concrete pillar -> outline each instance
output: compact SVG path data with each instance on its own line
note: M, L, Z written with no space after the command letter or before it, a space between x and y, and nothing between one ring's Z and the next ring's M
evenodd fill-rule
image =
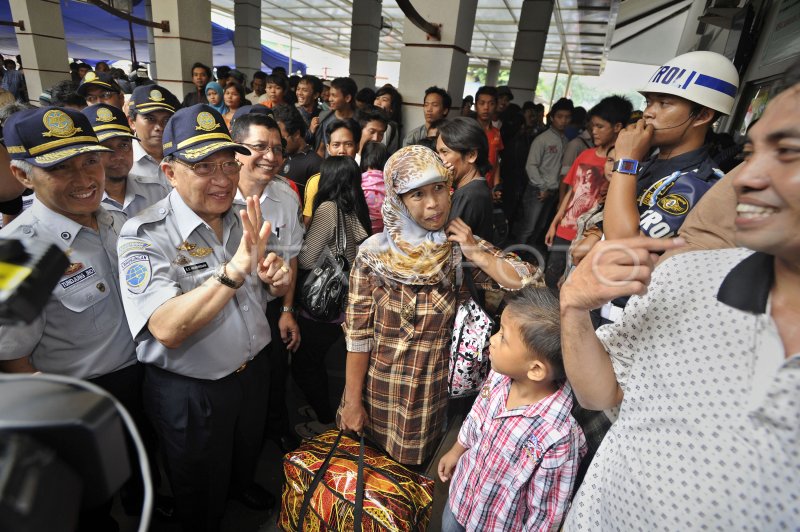
M14 21L23 21L25 29L15 28L18 45L24 69L28 93L31 102L38 104L38 96L46 89L61 81L70 77L68 56L60 4L58 0L10 0L11 15Z
M253 74L261 69L261 41L260 37L261 15L261 0L235 0L234 11L235 25L234 40L235 60L236 68L246 74L248 80L252 80Z
M405 20L403 36L404 47L401 53L401 62L399 90L403 97L403 123L405 132L424 123L422 108L425 88L435 85L446 89L451 96L455 112L460 108L468 65L468 58L475 21L477 0L441 0L436 2L415 2L415 6L419 12L427 21L441 25L441 41L428 40L428 36L409 21Z
M533 100L537 84L553 9L554 0L524 0L522 7L508 85L515 97L515 103Z
M155 28L147 26L146 29L148 47L149 69L151 79L158 80L157 64L156 59L154 37L153 33ZM145 11L147 20L153 21L152 14L152 6L153 0L145 0ZM143 58L137 58L141 61Z
M487 68L486 77L484 85L489 86L497 86L498 78L499 77L500 61L495 59L490 59L487 64Z
M180 101L188 91L193 90L194 86L191 82L191 65L198 61L208 65L212 64L210 0L159 0L152 3L152 16L155 21L169 20L170 24L170 32L166 33L159 29L154 29L155 57L159 67L159 84L171 91Z
M356 83L359 89L366 87L375 87L375 80L380 39L382 0L353 0L352 13L352 23L349 70L350 76Z

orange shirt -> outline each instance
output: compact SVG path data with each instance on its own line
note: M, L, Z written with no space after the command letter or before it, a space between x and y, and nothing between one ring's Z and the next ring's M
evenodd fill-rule
M492 168L486 176L487 184L490 188L493 188L495 184L495 177L498 172L498 161L499 153L504 150L504 146L499 129L489 125L489 127L484 129L486 133L489 147L488 158Z

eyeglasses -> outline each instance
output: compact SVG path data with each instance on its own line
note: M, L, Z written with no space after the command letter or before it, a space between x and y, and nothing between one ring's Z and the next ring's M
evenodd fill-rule
M259 153L266 153L271 151L275 156L284 156L284 148L281 146L270 146L262 144L251 144L241 143L245 146L250 149Z
M107 100L115 96L117 93L110 91L104 91L99 93L91 95L87 95L85 98L88 103L93 104L98 102Z
M191 169L195 174L202 177L209 176L215 173L216 169L219 167L224 175L233 175L239 172L242 165L242 163L236 160L231 160L219 162L207 162L205 161L191 164L176 158L174 160L184 166Z

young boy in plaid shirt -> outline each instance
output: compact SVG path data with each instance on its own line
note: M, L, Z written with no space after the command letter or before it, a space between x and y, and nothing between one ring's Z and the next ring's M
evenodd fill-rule
M568 508L581 457L585 452L585 439L580 427L570 413L573 403L570 385L566 381L561 355L559 302L548 289L525 288L516 294L502 314L500 330L490 340L491 371L460 431L457 443L439 460L438 471L442 482L451 480L449 499L442 518L442 531L557 530Z

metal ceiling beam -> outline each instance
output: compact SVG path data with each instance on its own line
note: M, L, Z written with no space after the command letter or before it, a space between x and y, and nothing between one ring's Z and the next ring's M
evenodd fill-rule
M423 31L432 39L437 41L441 40L441 25L432 23L424 19L418 11L413 6L410 0L396 0L398 5L408 19L418 28Z

